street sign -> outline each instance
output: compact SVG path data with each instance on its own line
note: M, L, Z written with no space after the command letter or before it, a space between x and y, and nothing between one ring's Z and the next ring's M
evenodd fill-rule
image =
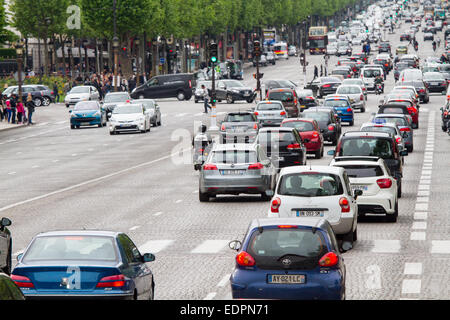
M160 64L164 64L165 62L165 58L160 58Z
M19 81L19 76L18 72L15 72L14 75L14 79L17 81ZM25 72L22 71L21 74L21 78L22 82L24 80L26 76Z

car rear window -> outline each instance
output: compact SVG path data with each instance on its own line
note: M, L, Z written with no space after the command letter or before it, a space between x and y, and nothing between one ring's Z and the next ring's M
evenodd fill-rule
M333 174L314 172L308 172L304 173L299 173L284 175L279 182L278 194L289 196L309 197L332 196L343 194L343 188L340 177Z
M260 103L259 105L258 103L256 110L264 111L277 110L282 110L283 108L281 104L279 103Z
M36 238L32 243L23 258L23 263L40 260L100 260L117 261L117 256L115 246L115 241L113 237L93 236L81 236L75 235L73 236L45 236Z
M381 138L369 137L358 137L360 138L344 139L340 149L339 156L373 156L380 157L384 159L390 158L393 156L392 151L392 145L389 140Z
M229 114L226 119L225 122L255 122L253 115L249 114Z
M364 74L363 72L364 77L368 78L375 77L376 77L382 74L381 73L379 70L375 69L370 69L368 70L364 70Z
M300 115L304 118L311 119L315 120L319 122L329 121L330 119L330 114L327 112L304 112Z
M248 253L255 259L255 263L258 268L275 270L296 269L312 269L317 267L319 259L329 251L322 233L318 232L313 233L311 229L301 228L269 228L264 228L262 232L255 230L251 236L247 250ZM291 259L291 264L287 267L281 262L285 258Z
M335 93L340 94L360 94L361 92L361 91L360 87L353 87L347 86L349 87L342 87L338 88L337 92Z
M234 164L247 163L257 163L257 156L255 151L243 150L227 150L223 151L213 151L210 163L225 163L229 164L234 163Z
M314 131L314 127L312 123L304 121L290 121L282 124L282 127L289 127L297 129L297 131L302 132Z
M382 168L379 166L357 165L348 165L346 166L340 166L343 167L346 171L348 176L352 178L359 178L374 177L383 176L384 174Z
M294 96L292 92L286 91L277 91L273 92L270 92L268 97L270 101L271 100L276 100L284 102L293 102L294 100Z
M324 102L324 106L329 107L348 107L349 105L349 103L347 101L343 100L327 100Z
M377 117L374 121L374 122L383 123L390 123L394 124L399 127L402 126L408 126L408 125L407 121L403 118L389 117L384 118L382 117Z
M372 131L379 132L386 132L391 133L395 135L397 134L395 128L387 126L368 126L363 128L362 127L361 131L370 132L374 132Z
M380 113L395 114L404 114L404 109L400 107L386 107L384 108L380 108Z
M291 143L289 142L293 142L296 140L294 134L291 132L269 131L259 132L258 139L259 143L266 145L267 144L272 141L286 142Z

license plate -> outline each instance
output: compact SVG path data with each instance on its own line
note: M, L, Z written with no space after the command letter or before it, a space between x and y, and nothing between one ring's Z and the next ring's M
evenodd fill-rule
M131 127L131 125L129 124L121 124L120 127L126 128L127 127Z
M221 175L243 175L245 171L246 170L222 170L220 171Z
M296 216L299 217L322 217L324 216L324 212L322 211L313 210L309 211L296 211Z
M353 191L357 190L366 191L368 190L368 186L358 185L352 185L351 187Z
M86 126L86 125L90 125L90 122L81 122L81 125Z
M306 282L305 275L268 275L268 280L267 280L269 284L303 284Z
M235 127L232 129L236 132L243 132L246 130L244 128L240 127Z
M441 84L439 83L431 83L431 85L435 86L439 86Z

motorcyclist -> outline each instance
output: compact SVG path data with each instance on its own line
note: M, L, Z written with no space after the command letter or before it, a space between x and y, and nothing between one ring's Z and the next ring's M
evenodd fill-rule
M415 51L418 51L418 42L414 37L413 42Z
M432 44L433 48L433 51L436 51L436 45L437 47L436 42L436 41L433 40Z
M211 136L207 133L207 129L206 125L202 124L199 128L199 132L195 135L193 139L192 144L194 148L193 161L195 170L199 170L205 161L208 154L213 141L212 140Z
M380 73L379 72L376 76L374 81L375 89L377 92L378 94L378 85L382 86L381 87L381 90L384 91L384 88L383 79Z
M213 143L212 142L212 139L210 135L207 132L207 126L203 124L198 128L198 130L197 134L193 137L192 144L193 147L195 147L198 141L200 143L205 141L205 136L208 143L209 144Z

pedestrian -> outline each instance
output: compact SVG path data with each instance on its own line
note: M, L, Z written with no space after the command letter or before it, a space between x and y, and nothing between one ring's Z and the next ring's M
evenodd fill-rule
M26 101L26 106L28 113L28 125L32 125L34 124L32 121L32 114L34 113L35 109L35 105L33 100L32 97L31 93L28 93L28 95Z
M10 100L6 100L5 102L6 106L6 112L7 122L10 123L11 119L11 109Z
M17 104L17 108L16 106L17 112L17 124L23 124L25 116L25 110L22 102L18 101Z
M4 95L1 96L0 114L0 121L7 120L6 107L6 99Z
M324 66L320 65L320 75L322 78L323 74L323 67Z
M11 123L14 124L16 123L16 114L17 102L17 98L16 94L12 94L11 98L10 99L11 117Z
M318 76L318 69L316 65L314 67L314 78L315 80Z
M211 106L209 104L209 92L205 85L202 85L201 87L202 91L202 95L204 102L204 109L205 109L204 113L208 113L208 108L211 109Z
M58 103L59 103L59 99L60 99L58 87L56 80L53 85L53 90L55 98L55 102Z

